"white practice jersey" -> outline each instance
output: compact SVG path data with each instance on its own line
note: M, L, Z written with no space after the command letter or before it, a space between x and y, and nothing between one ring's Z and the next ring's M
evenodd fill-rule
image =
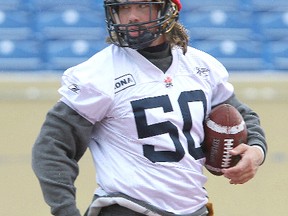
M227 82L228 74L225 68L216 59L205 53L190 47L185 55L179 47L172 50L173 61L168 71L164 73L135 50L128 48L121 48L111 45L85 62L66 71L63 77L63 84L59 91L62 96L61 100L95 125L91 140L89 145L95 164L97 182L101 189L107 193L120 192L136 199L142 200L161 209L179 214L193 213L207 203L207 193L203 187L207 180L203 173L204 156L200 146L204 139L203 122L213 106L226 101L233 93L233 86Z

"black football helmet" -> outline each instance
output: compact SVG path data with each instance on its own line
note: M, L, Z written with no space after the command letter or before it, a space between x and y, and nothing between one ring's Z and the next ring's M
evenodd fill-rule
M178 19L179 15L179 10L177 5L171 0L144 0L140 1L126 0L104 0L104 4L106 16L106 20L107 28L112 43L118 46L123 47L129 47L135 49L142 49L147 47L155 40L161 35L170 31ZM153 5L156 5L158 9L158 16L156 19L152 19L150 15L150 21L145 22L141 22L125 24L121 24L119 20L118 10L119 6L124 6L129 4L144 4L150 7L150 12ZM138 37L131 36L130 32L138 32ZM146 27L147 24L152 24Z

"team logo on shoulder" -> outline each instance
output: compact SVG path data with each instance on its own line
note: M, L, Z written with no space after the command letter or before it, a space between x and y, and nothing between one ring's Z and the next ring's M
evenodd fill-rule
M68 86L68 90L69 89L75 93L77 93L78 94L80 90L79 86L76 84L72 84Z
M197 74L202 77L206 77L205 78L209 76L210 70L206 68L204 68L196 67L196 74Z
M124 75L115 79L115 93L117 93L123 90L128 88L129 87L136 85L136 84L135 80L131 74L128 74Z

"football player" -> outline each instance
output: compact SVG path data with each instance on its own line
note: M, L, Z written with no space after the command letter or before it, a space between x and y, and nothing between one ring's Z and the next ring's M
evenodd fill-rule
M228 81L228 73L222 64L208 54L188 46L188 37L186 29L179 23L178 18L182 6L179 0L105 0L104 4L110 45L84 62L65 71L62 78L62 85L58 92L63 96L48 113L39 135L33 147L33 169L39 179L45 200L51 208L52 214L58 216L81 216L75 201L76 190L74 184L79 171L77 164L88 147L90 149L94 162L98 187L95 191L93 200L85 215L90 216L103 216L114 215L121 216L144 215L156 216L181 215L194 216L213 215L212 210L207 210L208 194L204 188L207 178L203 173L205 158L201 147L204 137L203 122L213 106L226 102L237 108L245 120L248 130L248 142L240 145L230 152L234 155L241 155L242 159L235 167L223 170L224 176L230 179L230 184L242 184L254 177L259 166L263 163L266 153L266 142L257 114L237 99L233 87Z

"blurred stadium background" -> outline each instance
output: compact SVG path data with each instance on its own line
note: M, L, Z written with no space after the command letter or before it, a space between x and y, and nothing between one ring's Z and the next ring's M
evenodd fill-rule
M31 170L31 148L48 110L59 98L57 91L60 84L60 77L64 70L85 60L106 46L104 42L107 35L105 28L103 5L102 0L0 0L0 103L1 107L0 166L1 179L0 190L1 197L0 214L12 216L24 215L35 216L49 216L49 209L43 200L38 182ZM231 186L223 177L214 177L207 173L209 179L207 187L216 211L216 216L277 215L287 215L288 173L287 175L288 155L286 124L288 120L288 0L182 0L183 8L180 19L189 31L191 38L191 45L212 54L224 64L231 74L231 80L240 99L251 106L260 114L269 144L269 153L265 164L251 182L240 186ZM83 214L89 204L95 187L91 156L87 152L80 162L80 175L76 183L78 187L77 199L79 208Z

